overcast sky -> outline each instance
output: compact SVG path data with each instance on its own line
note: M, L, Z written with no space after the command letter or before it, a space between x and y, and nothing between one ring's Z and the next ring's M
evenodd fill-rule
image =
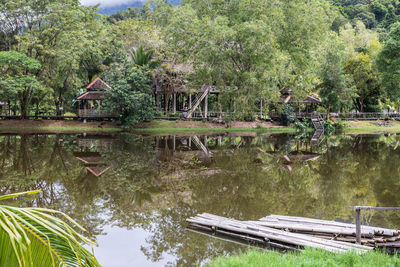
M123 4L131 3L132 2L146 2L146 0L108 0L80 0L83 5L95 5L100 3L101 5L101 7L106 7L115 6Z

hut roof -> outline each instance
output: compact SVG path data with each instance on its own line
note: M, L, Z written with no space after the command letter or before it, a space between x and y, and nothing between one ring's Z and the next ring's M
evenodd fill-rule
M86 169L95 176L98 177L105 173L109 168L108 166L87 166Z
M103 100L105 95L105 92L95 91L89 91L82 94L75 99L80 100Z
M296 102L307 103L315 103L320 104L321 102L321 100L313 96L307 96L307 98L302 101L294 101L291 95L287 95L283 101L283 103L292 103Z
M85 163L85 164L89 164L93 165L103 163L104 161L105 160L101 157L89 156L85 157L75 157L79 160Z
M94 81L89 84L86 88L88 90L98 90L111 89L111 87L105 82L99 78L96 78Z

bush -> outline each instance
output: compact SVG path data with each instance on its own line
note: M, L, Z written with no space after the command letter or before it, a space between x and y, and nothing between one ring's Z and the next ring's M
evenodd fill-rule
M179 113L170 113L169 112L168 117L175 118L180 118L181 116L181 114Z
M108 89L103 104L105 110L112 114L118 115L122 124L129 127L145 121L151 121L154 117L156 111L153 96L153 90L151 86L151 78L145 70L127 65L122 67L122 70L116 67L107 73L108 79L112 89Z
M344 121L338 120L336 121L335 121L334 125L335 131L340 132L342 132L344 129L346 125Z
M325 120L325 126L324 124L325 132L328 134L332 134L335 130L335 128L333 122L331 120L327 120L326 122Z
M285 104L282 106L282 110L280 116L281 124L288 126L295 121L294 112L294 111L293 107L287 104Z
M310 120L308 119L301 121L300 120L296 120L295 123L295 127L298 131L302 132L307 131L314 128L313 127L313 126Z

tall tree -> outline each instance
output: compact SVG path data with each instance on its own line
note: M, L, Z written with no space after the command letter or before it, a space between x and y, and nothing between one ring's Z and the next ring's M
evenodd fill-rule
M390 31L387 39L382 49L377 57L377 64L378 68L382 75L382 84L384 87L387 94L391 99L395 100L400 98L400 23L395 23L392 27Z
M109 111L112 114L118 115L122 123L127 126L131 126L144 121L153 119L155 112L155 105L153 97L153 90L151 86L151 75L141 68L134 66L130 62L126 62L123 64L114 64L112 69L106 73L106 79L113 89L108 89L104 103L105 109Z
M2 95L9 103L14 100L18 101L21 115L24 119L28 114L28 110L31 103L32 99L39 89L40 85L34 74L41 68L39 61L28 57L24 54L14 51L7 51L5 52L0 52L0 67L1 71L0 76L0 86L3 92Z
M65 99L68 95L70 99L76 94L75 90L83 85L87 81L79 76L81 60L90 47L96 47L96 42L106 41L100 38L104 36L101 32L102 23L95 12L95 8L84 7L76 0L67 0L49 1L44 10L39 23L30 28L22 35L18 37L18 44L17 49L24 52L29 56L41 61L42 68L38 75L43 84L50 88L53 88L53 97L56 108L57 115L61 115ZM33 4L34 0L29 0L27 4Z
M320 76L322 82L318 87L320 88L319 93L325 106L327 107L327 113L329 114L332 110L336 111L340 111L351 105L353 91L351 87L349 87L348 77L344 74L343 66L344 56L342 51L344 44L337 39L336 35L332 34L332 40L328 46L327 45L326 53Z
M354 105L357 110L361 112L379 112L379 101L383 94L381 87L379 74L374 59L381 46L379 42L375 42L370 49L365 52L358 53L346 61L344 67L346 72L352 79L356 89L355 92Z

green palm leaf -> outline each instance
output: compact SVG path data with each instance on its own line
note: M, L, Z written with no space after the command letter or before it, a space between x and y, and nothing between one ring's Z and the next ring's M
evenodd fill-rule
M156 60L153 60L154 53L155 52L151 50L147 52L143 50L145 49L141 45L138 49L134 48L130 51L131 59L134 64L134 65L142 67L149 67L150 69L154 69L158 67L160 65L160 61Z
M80 234L71 227L73 227L83 230L81 226L65 214L53 210L40 208L18 208L4 205L0 205L0 266L66 266L100 266L93 254L84 248L81 244L94 245L93 242ZM24 195L37 193L41 191L32 191L3 196L0 196L0 200L7 199ZM63 220L53 215L57 215L65 220Z

